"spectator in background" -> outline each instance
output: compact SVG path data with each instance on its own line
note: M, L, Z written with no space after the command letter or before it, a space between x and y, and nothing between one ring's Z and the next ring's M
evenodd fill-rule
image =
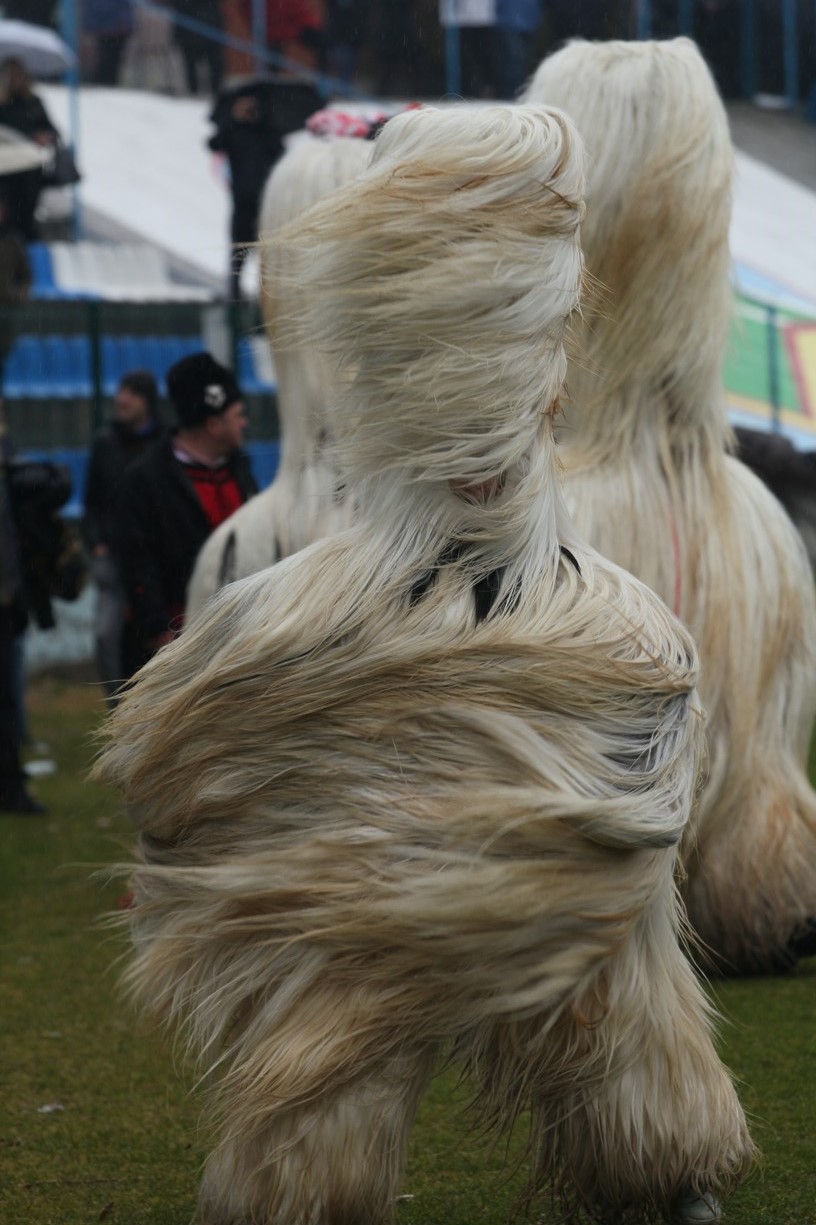
M57 25L56 12L57 4L56 0L4 0L3 7L4 17L8 19L23 20L33 24L53 28Z
M535 43L535 36L540 26L543 14L543 0L496 0L496 22L494 34L495 92L498 99L513 100L524 84L531 70Z
M11 224L12 212L0 178L0 393L1 395L4 366L17 332L16 309L29 299L32 282L32 271L26 247L19 232Z
M131 0L82 0L82 33L92 39L94 46L93 67L90 77L90 83L107 86L114 86L118 83L119 71L126 43L133 30L134 22Z
M635 36L636 5L630 4L629 0L581 0L580 4L572 0L548 0L547 9L551 45L556 46L567 39L576 37L588 40L602 40ZM653 0L653 15L657 20L657 12L663 0ZM665 0L669 4L677 11L677 0Z
M17 58L8 58L0 66L0 124L12 128L44 148L55 146L58 140L58 133L41 100L33 90L30 79L22 63ZM37 240L35 212L43 180L42 168L38 168L3 176L3 188L10 210L9 223L27 242Z
M328 22L327 27L328 67L332 75L349 84L355 79L361 50L368 37L371 14L371 0L328 0L327 10Z
M415 96L423 57L417 36L420 24L417 0L402 0L398 5L389 0L376 0L376 32L375 37L377 74L376 91L379 96L404 97Z
M240 277L248 246L257 240L261 194L270 170L283 151L282 137L275 123L270 92L257 83L250 83L246 86L221 95L210 117L218 128L207 144L212 151L225 153L229 162L232 203L231 230L232 253L230 266L229 295L234 300L240 299Z
M168 392L180 425L176 433L165 438L129 468L124 477L120 506L122 578L143 660L175 636L181 628L187 587L199 549L212 531L258 491L246 456L241 449L247 422L240 390L231 371L219 364L209 353L202 352L180 360L167 374Z
M126 604L121 575L119 516L118 505L124 471L164 435L157 415L158 391L155 379L150 372L137 370L124 375L115 397L113 419L92 443L85 496L85 536L92 558L92 574L97 590L97 599L94 630L97 670L109 701L113 701L123 678L132 675L140 663L140 652L131 621L126 615Z
M13 515L4 436L0 440L0 811L22 815L42 814L46 810L28 791L20 760L20 739L19 712L16 682L15 641L26 621L16 534Z
M217 39L188 28L181 24L174 24L174 39L183 58L188 91L193 95L203 91L199 87L203 84L200 70L203 64L207 67L207 89L214 95L220 91L223 75L223 46ZM219 33L223 33L224 23L220 0L173 0L172 6L173 12L183 18L190 18L211 26Z
M268 48L296 63L311 70L319 68L325 44L325 0L266 0L266 39ZM251 30L252 12L252 0L244 0L244 10Z
M83 588L86 574L84 558L70 526L59 513L71 496L70 473L49 462L21 462L14 457L0 401L0 811L29 815L46 811L27 791L20 757L24 741L27 737L23 640L30 614L42 630L55 625L52 598L77 599Z
M536 48L535 37L543 17L543 0L495 0L494 5L486 7L474 24L464 24L459 31L461 58L461 86L464 97L514 99L530 73Z

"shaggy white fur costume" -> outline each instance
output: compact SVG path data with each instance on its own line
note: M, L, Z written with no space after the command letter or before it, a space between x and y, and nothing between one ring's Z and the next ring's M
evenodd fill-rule
M686 623L699 645L702 660L701 695L709 717L705 785L692 828L684 841L685 894L692 923L722 970L756 971L783 968L816 947L816 799L806 776L807 751L816 708L816 615L812 577L801 541L782 508L748 469L728 454L732 441L726 415L722 371L731 307L728 236L733 155L725 113L705 64L693 43L680 39L666 43L574 43L542 64L527 91L531 100L562 106L571 114L587 145L590 169L587 217L582 236L588 270L601 284L601 295L584 312L568 382L572 404L560 438L568 475L567 499L579 528L596 547L648 583Z
M451 1045L476 1078L485 1118L501 1127L533 1107L531 1193L554 1185L566 1203L605 1222L654 1219L684 1190L726 1190L743 1175L753 1153L735 1091L712 1046L703 994L678 943L677 848L688 820L701 736L693 642L653 593L575 538L558 486L552 420L566 365L561 341L581 283L582 156L568 119L542 108L488 107L472 111L418 111L392 119L376 142L371 169L297 231L301 273L315 309L314 333L346 371L334 419L345 470L361 497L356 526L220 593L182 638L150 662L113 717L102 774L119 785L141 834L132 923L137 953L129 978L140 1001L180 1029L212 1078L220 1132L200 1191L200 1219L213 1225L372 1225L392 1217L413 1115L439 1054Z
M352 504L325 452L326 409L334 394L334 382L324 357L305 341L297 342L297 320L304 306L298 287L287 273L287 253L284 246L269 244L262 248L261 296L267 332L274 355L277 379L277 401L281 443L280 465L274 482L240 509L214 532L201 550L189 585L186 610L188 618L194 616L212 595L226 583L261 570L324 536L343 529L351 522ZM261 207L260 233L271 238L286 225L295 222L310 206L358 175L367 163L373 145L367 141L345 137L304 135L295 142L273 169L265 189Z

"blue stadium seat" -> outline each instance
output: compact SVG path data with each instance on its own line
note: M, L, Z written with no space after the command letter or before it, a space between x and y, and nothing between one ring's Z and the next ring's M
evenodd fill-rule
M19 398L25 394L24 386L23 350L18 337L6 358L3 379L3 390L5 395L10 398Z
M243 391L249 394L267 395L275 392L276 388L271 371L264 371L264 363L269 367L269 356L265 341L257 336L240 339L237 350L238 380Z
M260 489L264 489L272 483L277 472L280 456L280 445L278 440L264 441L248 442L246 449L249 455L254 476Z
M8 356L3 379L4 393L10 398L62 398L87 397L92 394L90 343L85 336L68 337L56 335L33 336L25 335L18 338Z
M20 398L29 397L46 398L51 395L46 363L46 349L41 338L28 335L19 336L9 357L4 379L4 393L11 398Z
M164 377L166 370L164 351L161 338L156 336L148 336L143 339L143 346L142 357L143 361L142 368L149 370L156 379L163 393L166 390L164 386Z
M254 368L251 346L245 337L239 342L237 350L237 378L242 391L249 394L256 394L259 390L259 383Z
M145 338L126 335L120 338L121 375L139 369L144 369L146 364L145 357Z
M81 518L84 513L84 498L87 479L87 472L89 461L89 451L70 448L61 448L53 451L48 456L53 462L67 467L71 474L72 490L70 501L62 508L61 514L67 518Z
M69 398L77 394L71 372L69 351L66 339L59 336L44 336L41 341L43 352L46 376L49 389L49 395L61 398Z
M93 385L90 338L84 336L67 337L66 343L69 351L69 364L75 388L74 394L81 397L90 397L93 393Z
M156 348L155 352L159 367L155 372L163 394L166 394L166 383L165 376L168 369L183 358L193 353L201 351L203 346L199 335L192 336L155 337Z
M102 389L105 396L112 396L117 389L119 378L119 338L114 336L103 336L101 342Z
M51 254L46 244L39 242L28 243L28 251L32 272L32 297L39 299L57 299L65 296L56 284Z

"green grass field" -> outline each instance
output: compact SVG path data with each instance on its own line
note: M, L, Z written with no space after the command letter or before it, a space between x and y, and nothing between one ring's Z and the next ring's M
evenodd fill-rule
M122 938L107 931L100 919L114 908L121 884L93 877L93 868L124 856L131 836L111 793L86 781L90 736L102 712L96 688L42 680L31 694L35 736L51 743L61 771L36 789L51 808L48 818L0 817L2 848L3 1083L0 1134L0 1224L5 1225L77 1225L104 1220L116 1225L187 1225L192 1214L205 1141L199 1130L200 1100L190 1093L191 1078L176 1066L167 1042L138 1022L117 990L117 962L126 951ZM762 1167L727 1207L729 1225L816 1225L816 964L785 979L732 982L716 987L715 996L723 1015L722 1053L742 1084L742 1096L764 1155ZM465 1096L450 1073L436 1079L420 1113L399 1212L400 1225L489 1225L505 1221L522 1180L516 1170L523 1136L506 1150L485 1145L473 1133ZM546 1205L536 1219L555 1222Z

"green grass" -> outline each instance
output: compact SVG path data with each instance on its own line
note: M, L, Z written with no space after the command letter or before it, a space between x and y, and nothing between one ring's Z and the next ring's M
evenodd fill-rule
M48 818L1 817L0 920L3 939L3 1089L0 1099L0 1222L4 1225L80 1225L101 1220L117 1225L187 1225L193 1212L204 1142L198 1131L199 1101L188 1092L190 1079L177 1069L167 1042L138 1023L116 989L117 963L126 947L99 922L115 905L121 884L92 878L91 867L121 859L130 835L110 792L86 781L90 736L102 712L96 689L49 681L36 684L32 694L35 735L52 744L61 772L36 788L51 810ZM742 1096L764 1155L763 1167L728 1205L728 1225L816 1225L816 1040L814 1036L815 966L784 979L730 982L716 987L716 1000L726 1018L722 1039L723 1055L742 1083ZM473 1133L464 1095L449 1072L433 1082L418 1119L399 1217L401 1225L472 1225L505 1222L522 1179L513 1169L520 1145L511 1146L509 1176L503 1148L482 1144ZM38 1108L56 1101L65 1109L43 1115ZM541 1221L555 1220L544 1209Z

